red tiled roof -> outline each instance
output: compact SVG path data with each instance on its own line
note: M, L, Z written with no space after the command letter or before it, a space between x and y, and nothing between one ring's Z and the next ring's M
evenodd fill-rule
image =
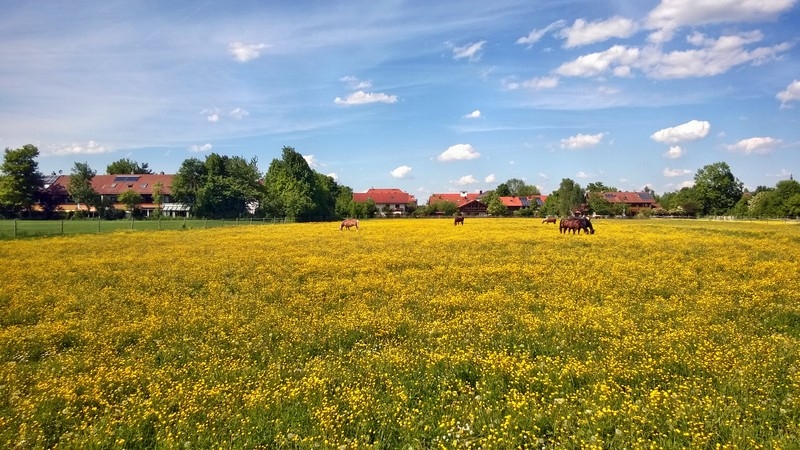
M407 204L415 202L416 200L413 196L399 189L392 188L384 189L378 189L371 188L367 192L361 193L353 193L353 202L363 203L370 199L372 200L377 204Z
M174 175L170 174L132 174L130 175L96 175L92 180L92 186L96 192L102 195L118 195L130 189L142 195L146 194L151 195L153 192L153 186L159 182L162 184L162 194L166 195L170 195L172 182ZM69 175L62 175L57 178L53 184L62 186L66 189L69 185Z
M427 205L431 205L441 201L446 201L454 203L459 207L478 199L478 197L481 195L477 193L444 193L440 194L434 194L429 197Z
M656 202L652 195L646 192L604 192L600 195L607 201L611 203L638 204L651 204L655 206Z

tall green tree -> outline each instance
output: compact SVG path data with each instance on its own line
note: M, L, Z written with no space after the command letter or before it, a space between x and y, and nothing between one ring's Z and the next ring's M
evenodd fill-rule
M173 179L173 195L176 201L189 205L195 217L214 218L234 218L249 214L249 207L263 199L263 190L259 182L260 174L255 157L249 161L239 157L230 157L212 153L203 161L193 158L184 161Z
M144 163L140 164L127 158L123 158L108 165L105 172L110 175L115 174L152 174L152 171L148 167L148 163Z
M141 195L132 189L128 189L120 194L117 198L117 200L125 205L127 209L131 214L133 216L138 206L142 203L143 199Z
M24 212L30 215L33 205L37 202L39 193L43 188L43 176L39 171L36 159L39 155L38 147L28 144L20 148L13 150L6 147L3 162L0 166L0 203L17 214Z
M92 169L87 162L75 162L69 177L69 184L67 189L69 194L79 207L81 203L86 204L88 208L94 207L99 210L101 202L101 195L92 187L92 180L96 175L96 171Z
M526 184L524 180L512 178L504 182L508 189L509 196L520 197L527 197L541 194L539 190L536 186Z
M743 195L743 183L733 176L727 163L717 162L700 168L694 178L695 184L693 189L700 204L700 212L704 215L718 215L728 213L736 204Z
M266 192L265 210L271 215L288 217L298 221L325 220L341 215L342 209L337 210L337 203L344 206L349 203L340 196L349 194L352 199L352 191L339 186L331 177L317 173L308 164L304 157L292 147L286 146L282 148L282 157L272 161L264 177L264 184ZM355 206L350 208L350 212L357 212Z
M584 191L579 184L568 178L566 178L561 181L558 191L558 213L562 216L568 216L582 205L583 205L585 196Z

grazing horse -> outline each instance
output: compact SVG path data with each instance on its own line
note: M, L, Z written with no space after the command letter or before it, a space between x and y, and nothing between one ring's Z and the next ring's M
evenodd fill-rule
M464 223L464 217L460 215L454 218L454 226L459 224L463 225Z
M595 231L589 219L584 217L573 217L569 218L561 219L559 226L560 233L567 234L571 230L573 234L580 234L582 229L587 234L594 234Z
M355 227L356 230L359 231L359 221L356 219L346 219L341 222L340 228L340 232L341 231L345 228L349 231L351 227Z
M556 224L557 222L557 221L556 217L551 216L547 216L542 222L543 224L545 223L549 223Z

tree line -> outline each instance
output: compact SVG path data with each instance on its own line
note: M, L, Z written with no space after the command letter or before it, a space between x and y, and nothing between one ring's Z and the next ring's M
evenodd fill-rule
M374 202L355 203L352 188L337 183L332 177L316 172L294 148L285 145L280 158L273 159L263 176L257 166L257 160L211 153L203 160L191 158L184 161L173 178L171 201L188 205L197 218L286 217L298 221L328 220L346 217L370 218L378 211ZM723 161L702 167L694 176L694 185L660 195L645 187L660 207L642 214L691 216L732 215L743 217L800 217L800 184L792 178L778 182L775 187L758 186L754 191L747 191ZM67 192L58 192L59 186L44 187L44 177L38 170L39 149L29 144L17 149L6 148L0 171L0 217L56 217L58 203L67 196L94 209L103 218L118 218L124 215L92 188L91 180L98 173L85 162L76 162L71 170ZM533 205L513 213L522 216L569 215L577 209L601 215L623 215L622 205L609 203L601 193L619 190L600 182L590 183L585 187L566 177L541 206ZM540 195L538 188L513 177L480 197L490 215L500 216L512 214L499 197L527 197ZM124 158L106 166L106 174L153 174L147 163L140 163ZM454 203L443 201L424 206L408 205L407 210L417 216L438 214L453 215L459 209ZM138 193L130 190L120 194L117 199L133 212L142 200ZM167 186L154 185L153 203L159 204Z

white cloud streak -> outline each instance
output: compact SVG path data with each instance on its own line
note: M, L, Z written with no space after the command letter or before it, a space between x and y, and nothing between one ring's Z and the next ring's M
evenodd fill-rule
M654 141L671 144L675 144L681 142L692 141L704 138L708 135L710 128L710 123L706 121L692 120L688 122L674 127L662 129L654 133L650 136Z
M480 157L480 153L475 150L470 144L457 144L450 147L438 156L437 160L441 162L446 162L464 160L472 160Z
M580 134L564 139L560 140L560 147L563 149L568 149L570 150L588 148L598 145L602 140L605 134L606 133L597 133L599 134L590 135Z

